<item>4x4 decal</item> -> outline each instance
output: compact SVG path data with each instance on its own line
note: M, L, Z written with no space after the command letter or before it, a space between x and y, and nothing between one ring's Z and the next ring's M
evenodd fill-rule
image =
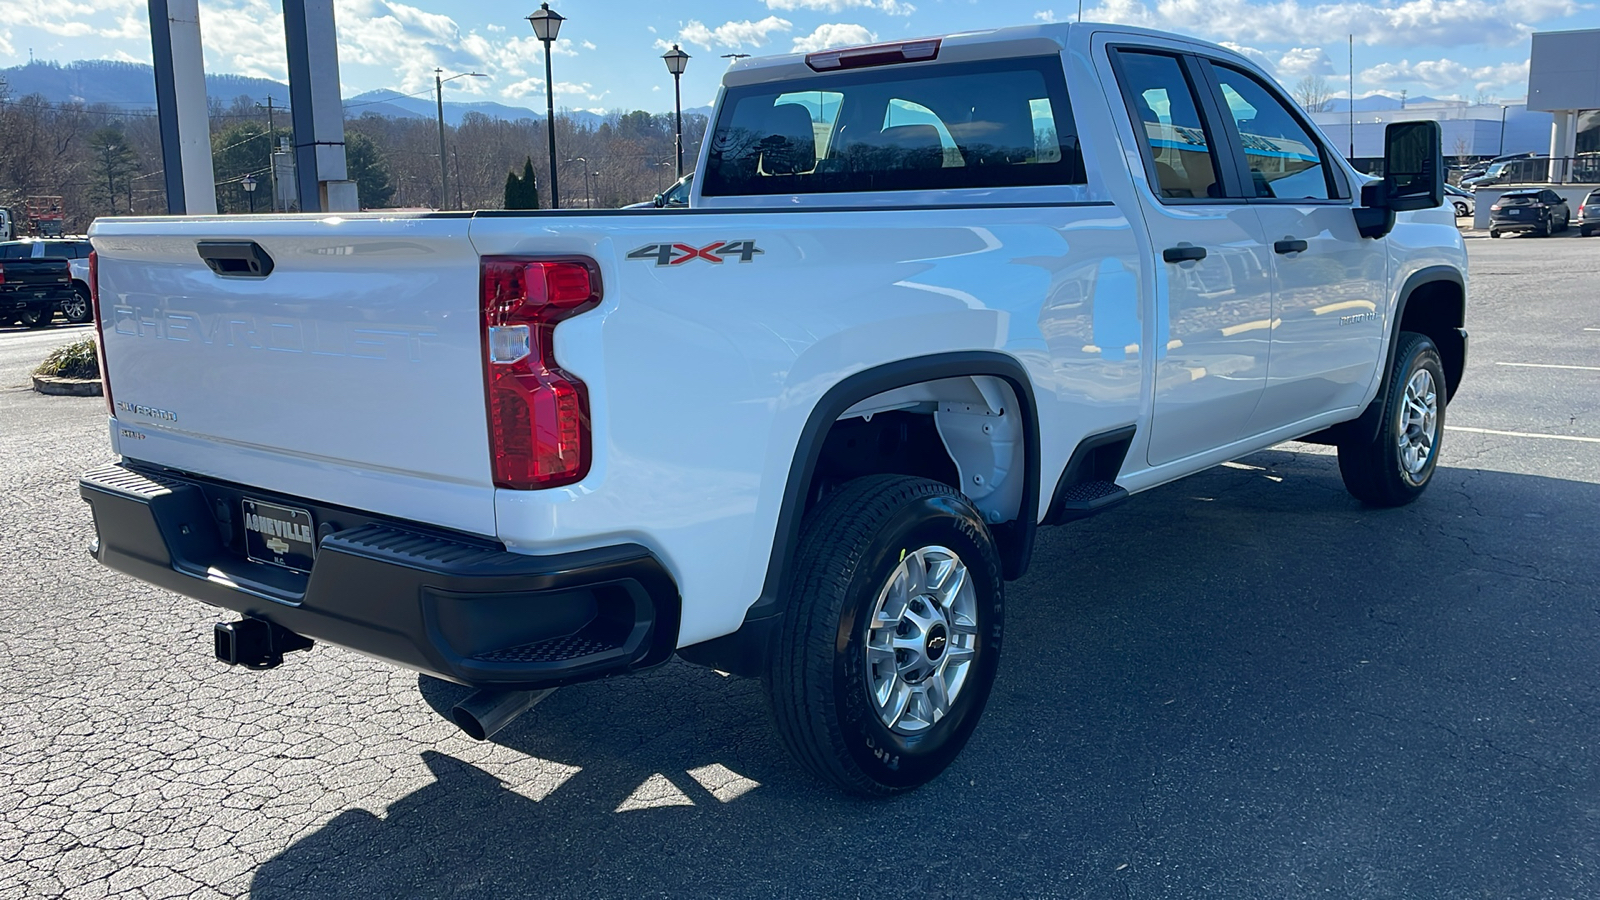
M647 244L628 253L628 260L652 260L657 267L679 265L699 259L715 264L720 264L736 256L739 263L750 263L756 255L764 253L753 240L736 241L716 241L699 248L685 243L663 243Z

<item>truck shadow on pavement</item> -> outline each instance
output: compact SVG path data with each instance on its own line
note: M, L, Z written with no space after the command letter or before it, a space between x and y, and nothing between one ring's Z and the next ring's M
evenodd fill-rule
M1342 491L1333 457L1288 444L1150 492L1095 520L1042 532L1030 575L1009 587L1005 657L986 716L964 755L933 785L887 802L854 801L813 782L791 764L770 732L758 685L678 663L646 676L563 689L496 737L526 759L536 776L514 784L469 761L465 739L422 754L435 779L382 811L348 809L259 868L253 897L444 896L1178 896L1594 896L1600 853L1600 779L1588 747L1600 719L1594 649L1600 645L1600 484L1444 467L1426 498L1403 510L1364 511ZM424 700L445 711L465 689L423 678Z

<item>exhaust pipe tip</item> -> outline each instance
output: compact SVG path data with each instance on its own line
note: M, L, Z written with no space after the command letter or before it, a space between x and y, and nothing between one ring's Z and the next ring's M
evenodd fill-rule
M552 693L553 689L526 691L483 689L475 692L451 708L450 718L466 734L475 740L484 741L492 737L517 717Z

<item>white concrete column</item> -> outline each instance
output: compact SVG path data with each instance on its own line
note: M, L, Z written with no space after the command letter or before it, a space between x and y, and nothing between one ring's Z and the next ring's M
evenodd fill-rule
M1577 110L1558 110L1553 112L1553 119L1548 178L1551 183L1564 183L1570 179L1571 159L1576 154L1576 128Z
M158 109L169 213L203 215L217 212L198 6L199 0L148 0L156 81Z
M345 150L335 20L334 0L283 0L299 201L302 211L356 211L360 208L354 182L348 180Z

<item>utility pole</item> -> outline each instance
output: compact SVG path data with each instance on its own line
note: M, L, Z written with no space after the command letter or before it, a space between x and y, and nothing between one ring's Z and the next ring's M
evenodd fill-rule
M447 166L444 121L442 106L442 69L436 67L436 88L438 133L439 139L441 182L440 209L448 209L448 197Z
M116 198L114 181L112 169L112 146L108 143L104 148L105 153L106 171L108 183L108 201L110 205L110 211L112 216L116 216L115 198Z
M1348 109L1349 131L1349 157L1353 162L1354 156L1354 74L1353 51L1353 32L1349 37L1349 100Z
M268 164L271 183L273 208L274 212L278 211L278 191L276 167L273 156L277 148L277 140L275 130L274 107L273 97L269 94L265 106L269 121ZM263 108L261 103L257 103L256 108Z

